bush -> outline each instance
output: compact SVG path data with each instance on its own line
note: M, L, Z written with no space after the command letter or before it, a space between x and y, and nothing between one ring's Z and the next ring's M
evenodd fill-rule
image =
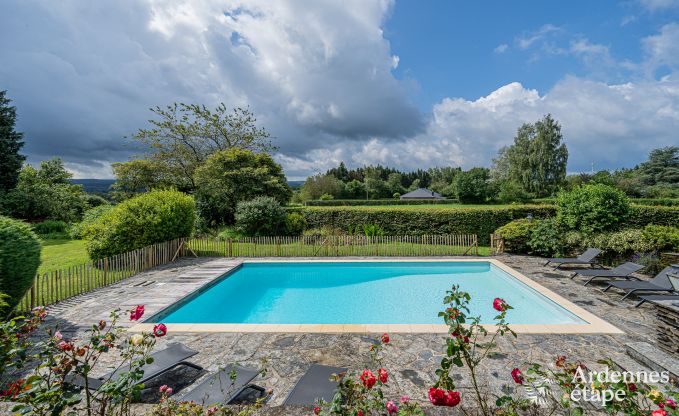
M438 205L459 204L458 199L426 200L428 199L407 199L403 200L397 199L373 199L369 200L361 199L336 199L334 200L317 200L304 202L306 206L377 206L400 205Z
M92 225L85 229L86 247L91 258L95 260L141 248L150 245L192 235L195 218L195 204L193 198L180 192L172 190L165 190L146 193L125 201L100 216Z
M524 203L530 200L531 195L526 192L521 185L515 182L509 181L504 181L499 186L498 200L503 203Z
M649 224L672 226L679 224L679 207L647 206L633 205L630 210L630 213L625 224L630 227L643 227Z
M543 256L550 256L563 254L563 247L562 234L559 229L555 219L550 218L544 220L538 221L532 230L528 244L533 254L534 253Z
M539 222L531 219L524 218L522 219L514 220L497 229L495 233L504 240L505 248L508 252L517 253L528 253L529 248L528 243L531 238L532 231Z
M561 192L557 197L557 222L568 229L591 233L614 230L628 217L630 209L629 201L623 192L613 187L601 184L588 184L576 188L569 192Z
M20 221L0 216L0 286L2 290L8 297L4 301L8 306L0 309L0 313L4 316L10 311L14 309L31 286L40 263L40 256L41 248L38 238L28 225Z
M604 254L609 256L614 255L618 257L626 256L635 253L648 253L656 250L657 248L654 242L646 237L643 229L627 229L619 231L590 234L579 232L573 232L566 234L564 241L568 247L575 251L581 251L588 247L596 247L602 250Z
M456 234L477 234L480 245L488 245L490 241L490 234L503 225L515 219L526 218L527 214L532 214L535 219L550 217L554 215L554 208L546 206L526 206L518 205L510 207L486 207L463 209L445 209L425 208L421 209L389 208L382 209L373 207L307 207L299 210L305 217L310 228L320 228L326 226L334 228L345 229L348 224L378 224L384 231L385 235L402 236Z
M643 237L652 242L658 250L668 250L679 251L679 228L673 227L648 224L643 231Z
M307 223L305 217L299 213L295 212L287 214L285 218L285 227L287 235L296 236L302 235L307 227Z
M273 236L280 235L285 232L286 220L286 213L277 200L271 197L259 197L250 201L238 202L235 216L237 229L246 235L253 236Z
M333 195L326 193L319 197L319 200L324 201L332 200L334 199Z
M111 205L107 204L97 206L86 211L83 215L83 219L78 223L72 225L70 229L70 237L73 239L82 239L86 234L86 230L94 224L103 216L115 207Z
M455 186L457 197L461 203L483 203L489 195L489 187L488 183L489 177L489 173L488 169L482 168L473 168L468 171L459 173L455 179Z
M85 194L84 199L86 203L89 208L92 208L104 205L108 205L109 201L102 197L102 196L94 194Z
M35 233L43 237L45 236L59 234L65 234L68 232L69 226L66 222L57 220L45 220L45 221L38 223L32 225L32 228Z

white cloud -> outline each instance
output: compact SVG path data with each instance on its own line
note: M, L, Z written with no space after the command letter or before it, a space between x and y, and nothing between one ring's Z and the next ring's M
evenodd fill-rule
M495 54L496 53L501 54L507 51L509 47L509 45L505 43L503 43L499 45L494 49Z
M679 8L679 0L640 0L641 5L649 10L649 11L654 12L667 9L675 8Z
M664 66L673 70L679 68L679 24L675 23L670 23L662 27L657 35L647 37L642 40L642 44L646 57L644 65L648 76L653 76L653 72L660 67Z
M537 42L542 40L549 35L553 33L561 31L561 28L552 24L545 24L537 30L533 32L529 32L521 36L516 39L517 46L522 49L527 49Z

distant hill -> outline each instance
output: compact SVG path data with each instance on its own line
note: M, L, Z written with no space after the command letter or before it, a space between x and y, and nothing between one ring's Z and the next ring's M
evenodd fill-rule
M83 186L85 192L92 193L108 193L110 186L117 181L114 179L72 179L70 183L81 185Z
M92 193L108 193L110 186L116 182L115 179L72 179L70 183L82 185L85 192ZM291 188L296 189L302 186L305 181L287 181Z

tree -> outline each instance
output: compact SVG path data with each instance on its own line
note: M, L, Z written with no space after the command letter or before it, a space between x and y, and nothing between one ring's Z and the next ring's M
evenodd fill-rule
M83 190L81 185L74 185L69 182L71 175L65 168L60 158L54 158L50 160L41 162L40 169L35 169L30 165L26 165L21 169L17 186L7 193L0 208L9 216L34 221L48 219L60 220L70 222L79 220L87 206L87 195Z
M126 162L112 163L112 169L117 181L112 185L111 190L114 198L118 200L124 200L129 198L140 192L147 192L153 189L164 189L174 187L181 189L185 189L189 187L188 183L184 182L182 186L177 186L176 179L167 170L165 166L149 160L143 159L137 159Z
M566 168L568 157L568 151L564 143L560 125L549 114L533 124L523 124L518 130L513 144L506 149L506 155L501 153L497 159L496 168L499 169L506 162L502 159L506 156L509 166L508 179L521 184L526 191L534 194L539 197L550 195L564 183L566 176Z
M679 184L679 147L675 146L670 146L662 148L651 150L647 161L639 165L638 170L644 184L649 185L663 184L674 185Z
M23 134L15 130L16 114L16 107L8 105L11 101L6 96L6 91L0 91L0 193L8 191L14 188L18 182L19 172L26 157L18 153L24 144L22 140Z
M274 198L282 204L286 204L292 195L292 191L288 185L280 165L275 162L270 155L237 148L219 151L208 158L195 172L196 196L197 209L202 219L211 225L232 224L238 202L250 200L259 196L269 196Z
M301 189L302 197L305 200L313 200L320 199L321 196L326 194L331 195L335 198L339 198L344 190L344 184L334 176L330 174L318 174L307 178Z
M223 103L212 110L200 105L176 103L165 108L156 107L150 110L158 117L149 121L153 127L149 129L141 129L132 137L147 147L146 160L161 166L178 190L195 191L194 173L213 153L236 148L257 152L267 152L275 149L265 129L257 127L256 119L249 109L239 108L229 111Z
M386 184L389 191L392 195L392 197L394 193L402 194L405 192L405 188L402 185L402 175L399 173L391 173L388 177Z
M455 186L458 199L463 203L483 203L489 195L488 194L489 184L488 186L489 176L489 169L477 167L461 173L456 176Z

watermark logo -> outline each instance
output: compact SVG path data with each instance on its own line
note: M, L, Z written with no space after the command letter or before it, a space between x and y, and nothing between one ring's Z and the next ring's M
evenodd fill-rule
M579 386L572 390L570 396L571 400L578 402L583 401L601 404L603 406L613 401L621 401L625 399L628 394L626 390L615 386L624 383L629 387L640 383L649 384L662 383L667 384L670 380L670 374L666 371L661 372L653 371L642 371L636 372L611 370L608 366L602 371L598 372L590 371L580 366L576 370L572 380L573 384Z

